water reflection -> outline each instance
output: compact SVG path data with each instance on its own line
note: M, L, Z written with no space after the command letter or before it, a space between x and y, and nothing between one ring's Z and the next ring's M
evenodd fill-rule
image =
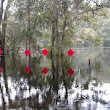
M98 49L99 50L85 51L77 50L75 56L70 59L69 60L68 56L57 55L59 54L54 55L52 54L44 61L46 61L45 65L44 62L43 57L35 58L37 57L31 58L31 62L32 66L30 74L25 74L24 71L25 65L23 61L23 58L17 57L14 56L15 61L14 59L13 61L13 55L10 59L8 55L6 59L10 60L13 67L11 66L10 68L10 64L6 63L6 68L4 72L0 74L0 109L6 110L4 109L8 108L9 110L13 109L20 110L20 108L24 110L57 110L109 110L110 108L110 92L109 94L110 89L109 74L110 74L109 69L109 62L110 58L109 56L110 50L106 50ZM48 74L44 75L42 73L42 63L44 67L48 68ZM74 74L71 76L67 74L67 72L69 68L75 69L74 70Z

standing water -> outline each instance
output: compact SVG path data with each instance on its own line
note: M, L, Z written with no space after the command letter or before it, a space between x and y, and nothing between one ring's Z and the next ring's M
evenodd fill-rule
M13 63L7 63L6 70L7 68L6 72L7 78L6 76L5 78L3 73L0 74L0 110L54 110L110 110L110 56L110 49L96 48L92 48L90 49L79 49L75 50L75 53L71 59L66 55L63 57L64 61L64 63L62 66L60 62L61 60L59 57L59 68L57 68L56 64L55 66L56 62L55 56L53 59L49 57L44 59L45 58L31 58L32 62L31 68L31 72L30 74L26 74L23 70L25 66L24 62L22 58L21 59L20 63L19 64L16 59L17 64L16 62L13 69L13 67L11 67ZM67 74L67 72L70 67L74 72L74 74L72 75ZM42 74L42 68L46 68L48 73L46 75ZM8 57L10 56L6 56L6 60L12 59ZM64 67L64 72L62 72L62 67ZM57 73L58 71L58 75L56 75ZM8 90L9 94L7 92Z

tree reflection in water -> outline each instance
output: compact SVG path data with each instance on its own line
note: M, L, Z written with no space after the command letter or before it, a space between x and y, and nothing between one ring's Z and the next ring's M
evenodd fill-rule
M21 70L17 73L14 71L9 71L13 73L11 74L6 73L4 78L4 73L0 75L0 104L1 105L0 109L1 109L5 110L6 108L19 110L20 108L24 110L53 110L93 110L100 109L101 106L104 110L108 110L110 106L109 92L108 88L110 87L110 84L102 83L101 82L98 78L101 71L103 71L103 64L99 61L94 60L91 64L89 58L87 63L79 66L77 70L74 65L74 69L75 73L71 76L67 75L67 71L70 67L70 63L66 56L62 55L63 56L58 56L57 53L54 57L51 53L50 57L51 63L51 68L49 68L49 72L45 77L41 72L41 68L39 64L34 65L30 74L25 74L23 70L24 66L22 67L20 65L19 70ZM8 86L4 83L5 82L7 82ZM108 100L105 98L108 97Z

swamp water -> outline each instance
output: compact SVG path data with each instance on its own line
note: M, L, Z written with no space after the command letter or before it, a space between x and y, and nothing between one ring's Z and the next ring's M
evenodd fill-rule
M7 78L8 79L4 80L3 73L1 73L0 78L0 110L54 110L110 110L110 49L104 48L92 48L90 49L79 49L75 50L75 53L72 58L70 58L66 55L64 58L64 63L62 66L64 67L64 71L62 74L61 69L61 65L59 62L59 70L56 69L58 69L56 65L57 60L52 60L48 58L41 58L40 63L32 66L36 66L40 69L38 70L33 70L35 75L23 73L21 73L25 75L21 75L18 71L20 69L18 69L11 74L8 74L13 71L7 72ZM48 71L47 75L43 75L41 72L41 68L45 67L49 70ZM74 71L74 74L71 76L67 74L67 70L71 67ZM11 69L11 65L7 65L7 69ZM55 65L53 66L52 67L54 61ZM61 59L58 60L61 61ZM17 65L16 62L15 65Z

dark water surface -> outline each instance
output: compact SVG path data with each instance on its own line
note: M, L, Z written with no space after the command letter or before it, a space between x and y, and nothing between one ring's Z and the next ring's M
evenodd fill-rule
M61 58L57 59L48 57L44 57L38 58L34 57L34 58L30 60L32 61L31 68L32 66L32 71L30 74L26 74L23 70L22 68L26 67L24 59L22 57L18 61L14 58L9 56L6 59L7 63L6 70L7 77L3 78L3 73L1 73L0 80L0 110L4 109L5 110L110 110L110 49L96 48L97 49L90 48L92 49L81 49L75 50L75 55L71 58L69 58L66 54L63 58L63 63L61 63ZM44 76L41 72L41 71L45 66L48 70L48 74ZM67 74L67 70L71 67L74 71L74 74L71 76Z

